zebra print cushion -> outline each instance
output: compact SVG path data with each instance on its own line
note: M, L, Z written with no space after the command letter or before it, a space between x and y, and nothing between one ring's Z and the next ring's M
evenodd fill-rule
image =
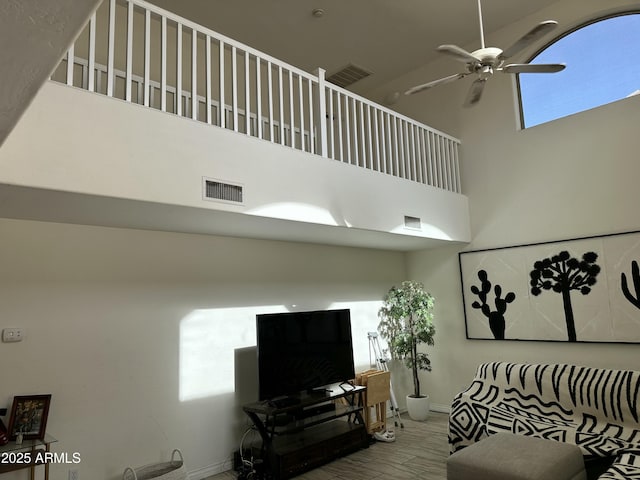
M550 365L518 364L495 362L480 365L470 386L454 398L449 423L449 441L452 453L489 435L503 431L577 444L587 457L617 457L615 463L600 479L640 479L640 406L638 400L640 389L640 372L602 369L562 364Z
M621 454L616 460L612 467L599 477L599 480L620 480L631 479L635 480L640 479L640 449L634 453L633 452Z

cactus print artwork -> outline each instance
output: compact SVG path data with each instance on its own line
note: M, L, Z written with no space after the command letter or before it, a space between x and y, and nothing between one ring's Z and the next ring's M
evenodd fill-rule
M470 339L499 340L521 340L573 342L640 343L640 231L541 243L459 252L459 259L466 337Z
M487 301L487 297L491 290L491 283L488 279L487 271L481 270L477 274L481 282L480 288L474 285L470 291L479 297L480 302L476 301L472 303L472 307L481 310L484 316L488 318L490 328L496 340L503 340L505 337L505 331L506 321L504 315L507 309L507 305L515 300L515 294L512 292L507 293L505 298L501 298L503 288L499 285L495 285L494 290L494 304L495 308L493 311Z

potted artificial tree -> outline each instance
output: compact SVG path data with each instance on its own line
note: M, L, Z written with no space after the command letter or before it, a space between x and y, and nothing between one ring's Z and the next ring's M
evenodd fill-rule
M393 359L401 360L412 372L414 390L412 394L407 395L407 408L410 417L415 420L426 420L429 409L429 397L420 390L419 370L431 371L431 362L427 354L418 350L419 344L434 345L435 328L432 322L433 318L434 299L432 295L424 290L422 283L411 281L404 281L399 287L395 286L391 288L385 297L383 305L379 311L380 323L378 328L381 335L388 343L390 354Z

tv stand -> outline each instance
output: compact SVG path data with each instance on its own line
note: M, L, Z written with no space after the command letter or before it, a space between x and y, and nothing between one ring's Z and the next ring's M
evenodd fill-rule
M299 399L295 397L287 396L288 397L283 397L275 399L269 401L270 406L280 409L295 406L299 404Z
M295 405L279 407L268 401L248 404L243 406L243 410L249 417L260 434L262 441L262 456L267 470L276 479L287 479L369 445L369 440L362 416L363 394L367 388L363 386L356 386L348 390L337 387L324 391L305 392L300 394Z

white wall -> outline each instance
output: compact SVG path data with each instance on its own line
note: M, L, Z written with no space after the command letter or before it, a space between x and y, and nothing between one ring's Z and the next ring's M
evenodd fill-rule
M473 240L465 249L472 250L636 230L640 228L637 206L640 202L637 180L640 176L638 125L640 121L640 98L632 98L523 131L516 128L513 100L513 86L508 75L492 77L482 102L471 110L461 110L458 106L464 97L467 84L440 111L443 124L456 125L463 144L463 189L469 198ZM449 405L453 396L468 385L477 365L483 361L502 360L518 362L562 362L614 368L640 369L638 345L476 341L466 340L457 247L410 253L407 258L409 277L423 281L437 299L436 346L432 351L433 373L424 373L424 381L436 404ZM507 44L537 21L547 18L580 19L628 2L588 2L562 1L553 8L495 35L496 43ZM432 112L429 94L415 98L416 109ZM436 94L438 104L444 101Z
M0 182L8 184L224 211L262 217L444 240L469 241L468 203L465 196L386 175L273 144L227 130L50 82L45 84L24 117L0 151ZM202 177L243 185L245 202L241 206L203 200ZM404 229L404 215L421 218L422 230Z
M255 368L245 350L255 344L255 313L275 310L340 307L352 307L354 343L358 370L369 366L366 332L376 328L380 300L391 285L405 279L404 254L373 250L207 236L0 219L0 266L0 328L25 327L26 339L20 343L0 343L0 406L10 406L13 395L48 393L53 395L47 430L61 441L52 448L56 452L80 452L82 461L78 466L53 465L52 478L67 478L68 468L79 468L80 478L118 480L127 465L140 465L166 458L174 447L182 448L188 469L199 478L231 466L226 461L237 447L246 422L239 405L256 399ZM27 479L26 471L7 475L7 480ZM239 361L250 363L237 372Z

